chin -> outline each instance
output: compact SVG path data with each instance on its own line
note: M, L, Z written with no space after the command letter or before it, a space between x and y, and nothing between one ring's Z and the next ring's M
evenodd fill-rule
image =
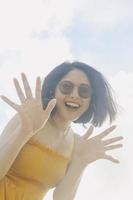
M81 115L76 116L78 115L74 116L71 116L69 113L68 115L61 116L67 121L71 121L72 122L80 118Z
M70 121L69 122L71 121L72 122L80 118L80 117L83 113L83 111L79 110L77 110L69 109L65 107L62 109L60 109L60 113L59 111L58 113L59 109L55 110L57 111L56 114L60 116L60 117L66 121Z

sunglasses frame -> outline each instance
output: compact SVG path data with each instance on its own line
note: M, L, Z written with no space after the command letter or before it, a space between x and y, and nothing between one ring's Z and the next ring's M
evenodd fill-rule
M59 88L62 94L68 95L71 94L75 86L76 87L78 88L78 94L80 97L85 99L91 97L92 95L92 90L90 86L91 85L85 84L81 84L78 86L76 86L73 82L69 81L65 80L67 81L61 81L59 84ZM64 91L63 84L64 83L69 84L69 87L72 87L67 89L72 89L67 91ZM85 87L85 90L87 88L89 92L85 94L88 94L86 95L82 95L83 93L82 92L82 88Z

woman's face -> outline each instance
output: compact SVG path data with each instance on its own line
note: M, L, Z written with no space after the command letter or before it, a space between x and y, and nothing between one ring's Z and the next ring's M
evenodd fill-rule
M59 117L66 121L73 121L79 118L88 108L90 103L91 97L90 93L91 89L90 83L85 73L80 70L76 69L74 69L71 71L62 78L57 86L55 90L55 97L57 101L56 108L56 114L60 116Z

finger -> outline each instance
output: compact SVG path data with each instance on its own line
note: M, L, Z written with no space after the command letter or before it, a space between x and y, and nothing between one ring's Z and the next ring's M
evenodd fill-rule
M1 96L2 100L5 102L17 111L19 111L19 105L16 104L12 101L6 97L5 96Z
M99 138L101 139L105 137L106 136L116 128L116 125L112 126L109 128L105 130L105 131L98 135Z
M104 149L106 151L115 149L123 147L123 145L121 144L117 144L115 145L105 146Z
M26 97L29 99L33 98L31 89L28 81L25 74L23 72L21 75L24 87L25 91Z
M21 88L17 79L15 77L13 80L17 93L19 98L22 104L25 100L25 97Z
M116 159L109 155L105 155L105 157L104 158L111 161L115 163L118 163L119 165L120 161Z
M119 141L123 139L123 137L121 136L113 138L103 141L103 144L106 145Z
M48 105L44 112L45 112L45 117L44 124L41 126L43 127L48 119L49 119L50 115L56 104L56 99L52 99L48 104Z
M40 77L37 77L36 82L35 96L35 98L41 100L41 81Z
M92 135L94 128L92 124L87 131L82 137L83 139L87 139Z

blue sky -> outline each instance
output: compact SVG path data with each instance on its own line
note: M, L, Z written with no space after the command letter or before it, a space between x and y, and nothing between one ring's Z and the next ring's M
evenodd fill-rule
M99 70L107 77L115 91L118 102L122 106L122 111L115 122L118 127L114 134L121 134L125 136L124 145L124 149L113 154L121 160L121 164L117 166L106 161L100 161L88 167L81 182L77 195L75 199L78 200L82 199L86 200L90 198L96 200L100 197L100 200L119 200L132 199L132 190L131 186L133 181L133 174L132 169L133 165L131 161L132 143L133 139L132 132L133 128L132 121L133 105L132 107L133 97L133 61L132 57L133 47L133 0L113 0L109 1L103 0L25 0L21 1L15 0L0 0L0 94L6 95L15 101L18 101L13 85L12 80L14 76L20 79L20 74L23 70L28 76L32 87L34 89L35 78L39 75L43 78L46 74L58 64L67 60L77 60L85 62ZM0 100L0 130L2 131L6 123L15 114L14 110ZM106 123L101 129L95 130L98 132L108 126ZM46 200L50 200L51 196L51 191L47 196ZM82 126L79 133L82 134ZM79 127L74 127L78 131Z

